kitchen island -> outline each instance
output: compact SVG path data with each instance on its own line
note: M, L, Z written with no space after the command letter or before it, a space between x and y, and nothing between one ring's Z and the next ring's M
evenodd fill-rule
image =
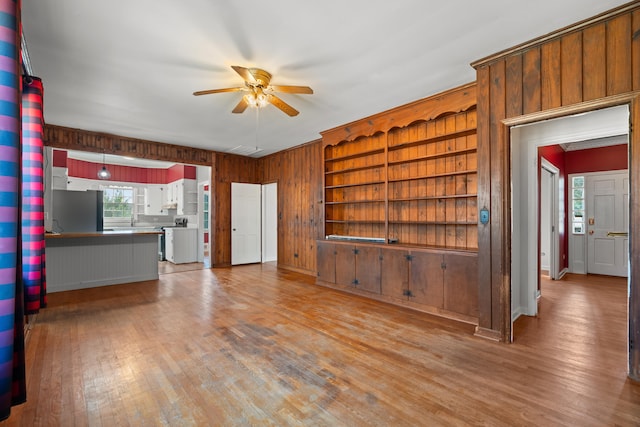
M158 279L158 235L163 231L147 231L124 230L120 231L85 232L81 233L46 233L46 275L48 292L55 292L126 283Z

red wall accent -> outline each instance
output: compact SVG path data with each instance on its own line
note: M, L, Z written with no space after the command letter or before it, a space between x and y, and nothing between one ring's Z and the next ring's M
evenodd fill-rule
M596 148L584 150L569 151L565 153L566 174L595 172L628 169L628 144L622 144L613 146Z
M66 168L67 166L67 151L63 150L55 150L54 148L53 153L53 166L56 167L62 167Z
M111 173L111 177L110 181L115 181L150 184L167 184L167 169L149 168L133 167L107 164L106 167ZM68 176L73 177L89 179L97 179L97 173L102 168L102 164L73 159L67 159L68 172Z
M176 164L168 169L168 176L167 178L169 183L173 182L180 179L196 179L196 167L188 165Z
M197 170L195 166L188 165L184 165L184 178L187 179L197 179Z
M197 179L197 167L189 165L176 164L167 169L159 168L146 168L106 164L107 168L111 173L111 181L153 184L165 184L173 182L180 179ZM97 173L102 167L102 163L94 163L76 159L68 158L66 150L59 150L53 149L53 167L64 167L68 168L68 176L73 177L89 179L97 179Z

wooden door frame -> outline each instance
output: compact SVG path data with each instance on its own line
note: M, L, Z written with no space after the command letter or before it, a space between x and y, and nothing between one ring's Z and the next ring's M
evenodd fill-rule
M510 127L521 125L588 112L599 109L628 104L630 113L629 140L630 218L638 217L640 213L640 132L634 132L635 124L640 125L640 90L629 93L571 105L501 120L498 145L505 148L505 156L510 157ZM630 242L629 255L630 260L628 313L629 337L628 353L629 359L628 373L630 378L640 382L640 262L633 262L640 258L640 227L630 221L629 237ZM500 321L500 334L502 342L508 342L511 335L511 237L509 231L511 227L511 201L510 192L504 192L505 196L501 202L501 207L503 223L501 227L503 242L501 253L494 253L490 256L500 256L503 261L503 280L498 284L502 315ZM506 162L505 176L510 177L512 172L510 162Z

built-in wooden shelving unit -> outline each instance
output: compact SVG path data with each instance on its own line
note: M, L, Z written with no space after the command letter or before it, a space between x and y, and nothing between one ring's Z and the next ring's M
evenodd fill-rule
M429 120L418 120L403 127L395 127L387 131L324 147L325 211L325 235L342 235L381 238L386 242L403 245L473 250L477 250L477 165L476 110L472 108L467 111L448 114Z

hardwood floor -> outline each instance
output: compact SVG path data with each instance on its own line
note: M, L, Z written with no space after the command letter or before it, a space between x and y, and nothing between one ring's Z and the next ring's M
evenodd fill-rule
M174 264L168 261L158 261L158 271L160 275L164 274L168 274L178 272L183 272L187 271L200 270L204 268L204 264L199 262L182 264Z
M623 280L595 277L583 286L570 279L543 284L539 319L524 318L516 322L514 344L501 344L473 337L473 327L313 285L315 278L259 264L232 268L169 273L157 281L51 294L49 307L40 314L27 346L28 403L14 408L11 418L1 425L123 426L260 425L396 426L479 425L504 426L533 425L627 426L640 425L640 385L626 379L626 286Z

